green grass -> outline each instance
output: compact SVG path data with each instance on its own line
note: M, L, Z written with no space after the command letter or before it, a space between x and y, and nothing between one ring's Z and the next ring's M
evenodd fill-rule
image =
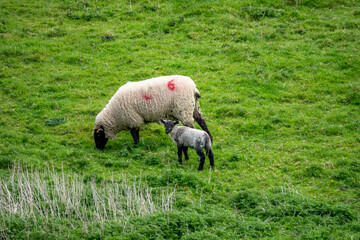
M331 1L324 0L184 1L141 0L133 1L82 0L78 1L34 1L2 0L0 5L0 176L4 181L11 180L12 167L20 165L25 169L52 170L69 177L79 176L85 189L90 189L92 180L100 187L111 181L140 182L157 193L167 188L176 188L172 210L151 213L144 216L128 216L126 225L111 218L104 220L104 224L86 228L83 221L70 216L46 217L40 213L29 218L1 210L0 237L6 239L257 239L360 239L360 161L360 4L353 0ZM120 132L115 139L109 141L104 151L96 150L91 132L95 118L119 87L129 81L137 81L153 77L172 74L188 75L193 79L201 93L201 109L214 138L215 172L197 172L198 163L195 151L189 150L190 160L181 165L177 163L176 148L160 124L143 125L140 132L140 144L134 148L130 132ZM89 204L84 207L88 214L92 214L94 205ZM49 176L42 179L51 186L53 179ZM205 169L210 166L207 159Z

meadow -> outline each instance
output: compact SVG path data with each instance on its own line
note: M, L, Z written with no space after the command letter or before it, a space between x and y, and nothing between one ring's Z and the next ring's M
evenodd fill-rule
M222 0L176 0L172 1L154 0L37 0L1 0L0 8L0 239L276 239L360 239L360 2L353 0ZM198 159L194 150L189 150L190 159L181 165L177 161L176 148L159 123L143 125L140 131L140 143L134 147L130 132L121 132L101 151L95 148L92 132L95 118L119 87L127 82L174 74L190 76L195 82L201 94L200 103L202 112L214 139L215 171L210 171L208 158L202 172L197 171Z

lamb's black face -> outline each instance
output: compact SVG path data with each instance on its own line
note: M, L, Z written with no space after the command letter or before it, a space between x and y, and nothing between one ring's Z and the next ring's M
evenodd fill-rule
M164 124L165 128L165 133L167 134L171 133L171 130L172 132L174 126L180 123L179 121L164 120L160 119L160 123Z
M103 150L105 147L108 140L105 136L104 128L101 126L95 126L94 130L93 131L94 138L96 146L97 149Z

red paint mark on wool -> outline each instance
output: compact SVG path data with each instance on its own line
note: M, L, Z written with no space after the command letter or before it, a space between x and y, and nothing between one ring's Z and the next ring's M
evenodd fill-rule
M176 79L172 79L174 80L169 81L167 85L170 90L173 91L175 90L175 86L174 81Z
M147 101L148 101L152 99L152 97L148 95L144 94L143 93L142 98Z

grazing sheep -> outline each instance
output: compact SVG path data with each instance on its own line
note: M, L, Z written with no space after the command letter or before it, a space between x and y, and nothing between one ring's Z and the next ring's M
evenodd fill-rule
M124 130L130 130L136 146L139 141L139 129L142 124L150 122L157 122L159 118L170 118L182 121L184 125L194 128L194 119L209 135L213 139L202 116L198 99L200 94L191 78L184 76L174 75L176 76L166 76L154 78L138 82L130 82L120 87L103 110L96 117L93 131L96 147L103 150L109 138L114 138L119 131Z
M169 134L175 145L177 145L178 151L178 160L181 165L182 163L182 151L185 156L185 160L189 160L188 151L188 147L195 148L196 152L200 158L199 171L203 170L205 159L205 154L202 152L205 147L206 154L209 158L210 162L210 167L214 169L214 156L212 150L211 144L211 140L208 134L204 131L184 126L176 126L180 121L175 121L159 119L160 123L164 124L166 134Z

